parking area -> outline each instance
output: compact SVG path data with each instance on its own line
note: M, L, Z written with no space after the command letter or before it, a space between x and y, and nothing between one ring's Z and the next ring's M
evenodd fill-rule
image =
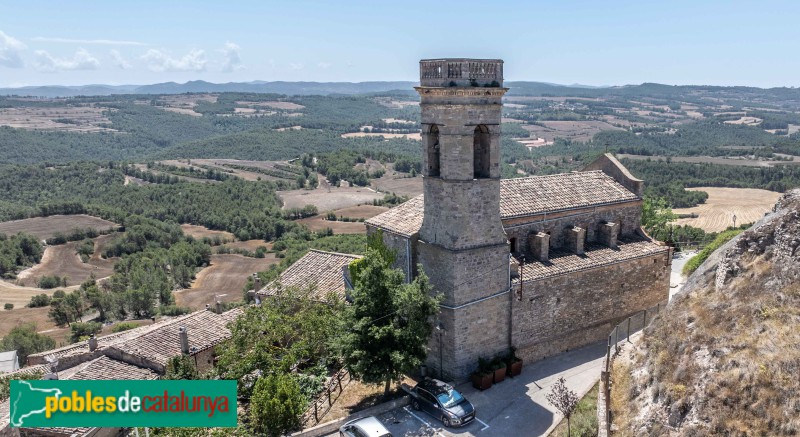
M417 411L408 406L394 409L377 417L395 437L467 437L512 436L521 437L546 435L563 417L548 403L545 397L559 377L564 377L569 388L582 397L599 380L602 360L606 351L606 342L604 341L549 358L524 367L522 374L514 378L509 378L485 391L476 390L467 382L456 387L476 408L476 419L462 428L444 428L439 420L421 411Z

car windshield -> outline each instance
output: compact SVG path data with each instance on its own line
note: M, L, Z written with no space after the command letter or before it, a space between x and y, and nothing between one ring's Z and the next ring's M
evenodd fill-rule
M445 408L449 408L459 404L464 400L463 396L456 390L452 389L450 390L439 394L437 397L439 401Z

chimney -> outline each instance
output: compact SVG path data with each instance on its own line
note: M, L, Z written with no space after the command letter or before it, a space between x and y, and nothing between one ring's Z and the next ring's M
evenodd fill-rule
M618 237L619 235L620 227L619 223L613 223L610 222L606 223L601 223L598 227L598 242L610 248L615 249L617 248Z
M91 335L89 339L88 338L88 343L89 351L92 352L96 350L98 346L98 342L94 335Z
M535 260L542 262L549 262L550 235L543 232L539 232L535 234L531 234L528 238L528 244Z
M585 229L576 226L566 230L566 239L567 245L570 250L577 255L584 255L584 246L586 231Z
M222 312L222 302L218 300L216 302L216 312L217 314L221 314Z
M180 344L181 350L183 354L189 354L189 348L188 333L185 327L181 326L178 331L179 335Z

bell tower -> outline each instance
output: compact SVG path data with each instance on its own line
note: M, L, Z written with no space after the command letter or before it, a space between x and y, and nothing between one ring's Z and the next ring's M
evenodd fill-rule
M437 59L420 61L420 86L416 88L421 97L424 204L424 216L419 235L418 258L435 289L444 295L439 320L429 345L428 365L435 375L454 380L464 379L477 365L478 357L489 358L508 349L508 299L506 295L510 288L508 241L500 218L500 156L502 97L508 89L503 87L503 61L483 59Z

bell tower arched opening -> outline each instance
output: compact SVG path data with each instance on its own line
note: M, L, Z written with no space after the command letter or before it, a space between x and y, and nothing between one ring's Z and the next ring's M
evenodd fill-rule
M474 179L489 178L490 176L490 136L489 129L484 125L478 125L475 129L474 134L473 147Z
M430 128L427 138L427 171L426 175L432 177L440 177L440 153L439 130L438 126L434 124Z

